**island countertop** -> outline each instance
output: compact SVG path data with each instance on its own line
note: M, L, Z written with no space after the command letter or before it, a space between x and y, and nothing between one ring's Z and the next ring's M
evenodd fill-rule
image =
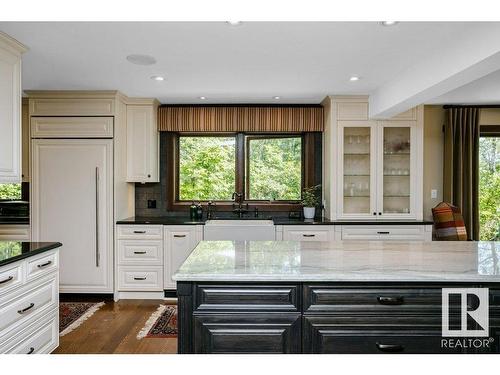
M19 260L27 258L62 246L62 244L58 242L35 242L13 241L0 241L0 266L15 262Z
M341 281L364 282L368 281L441 282L500 282L500 242L423 242L367 241L305 242L285 241L202 241L193 251L172 279L179 281L223 281L242 282L279 281L314 282Z

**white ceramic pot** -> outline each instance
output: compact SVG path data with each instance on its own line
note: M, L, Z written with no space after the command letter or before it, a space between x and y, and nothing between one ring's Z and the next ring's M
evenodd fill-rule
M313 219L315 216L315 207L303 207L304 217L306 219Z

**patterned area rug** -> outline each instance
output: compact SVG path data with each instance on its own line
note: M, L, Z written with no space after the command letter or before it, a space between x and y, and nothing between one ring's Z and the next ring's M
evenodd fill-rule
M177 305L165 305L161 304L158 308L148 319L145 325L137 335L137 339L148 338L168 338L177 337Z
M104 305L104 302L60 302L59 307L59 328L60 336L63 336L72 331L78 327Z

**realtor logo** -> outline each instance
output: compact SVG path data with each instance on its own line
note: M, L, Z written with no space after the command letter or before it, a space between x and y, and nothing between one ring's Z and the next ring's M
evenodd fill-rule
M488 288L442 288L442 337L489 337L489 292Z

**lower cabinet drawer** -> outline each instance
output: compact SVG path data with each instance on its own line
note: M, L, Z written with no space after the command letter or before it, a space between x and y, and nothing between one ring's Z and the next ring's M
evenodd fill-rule
M118 268L118 291L163 291L163 266L122 266Z
M324 226L321 229L316 227L312 230L310 226L306 228L299 226L284 226L283 231L283 240L288 241L333 241L334 237L333 226Z
M327 317L304 316L303 347L304 353L327 354L360 354L395 353L409 354L420 353L424 354L443 353L463 353L465 349L451 349L442 344L443 337L439 326L428 329L413 329L409 328L393 330L383 326L373 327L364 326L354 327L349 325L335 324ZM398 327L396 321L393 327Z
M301 322L300 313L294 314L220 314L194 315L194 353L228 354L235 353L242 354L246 353L261 354L268 353L272 354L301 353Z
M195 311L214 310L231 310L244 312L257 311L288 311L290 312L299 311L299 294L297 285L275 285L271 286L251 285L232 286L216 285L201 285L196 286Z
M41 276L48 274L58 269L58 254L57 250L52 252L46 253L41 254L41 255L28 260L27 265L27 282Z
M42 282L38 285L34 286L23 293L16 294L12 299L8 298L0 305L0 337L3 336L2 330L14 328L17 324L21 324L30 320L39 315L41 311L47 311L51 308L57 306L58 300L58 293L57 278L55 277Z
M438 288L428 288L410 287L406 288L350 287L335 287L319 285L309 285L305 284L303 289L304 291L304 312L327 312L339 314L346 313L374 314L397 313L430 313L441 316L442 300L442 290Z
M29 329L20 333L20 340L15 344L6 350L5 353L18 354L46 354L50 353L58 346L59 340L59 328L58 311L54 310L51 314L43 318Z
M2 296L11 290L23 284L25 279L24 274L24 262L18 262L13 264L2 267L2 271L0 273L0 297Z
M128 264L135 265L139 264L156 265L163 265L163 242L160 240L118 240L118 263L124 265Z
M123 239L154 240L163 240L163 225L117 225L117 239Z
M401 240L406 241L413 240L422 241L426 239L425 232L425 225L387 225L383 226L373 225L349 225L342 227L342 240Z

